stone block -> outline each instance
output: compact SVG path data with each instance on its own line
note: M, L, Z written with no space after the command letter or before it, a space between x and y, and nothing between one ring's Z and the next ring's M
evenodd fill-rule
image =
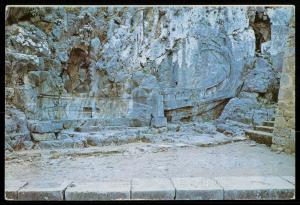
M89 126L87 127L77 127L76 130L80 132L97 132L102 130L104 128L100 126Z
M284 128L286 124L286 121L284 117L277 117L275 120L275 127L280 128Z
M41 133L43 134L39 133L32 133L32 136L35 141L48 141L55 140L56 138L55 134L53 133Z
M252 140L256 141L258 143L265 144L269 146L271 146L272 142L273 134L268 132L253 130L245 130L245 135L251 139Z
M290 153L289 151L290 154L295 153L295 140L293 139L288 139L286 145L286 147L289 149Z
M24 141L23 144L24 144L24 148L27 150L28 150L32 149L33 145L34 145L32 141Z
M23 133L18 133L6 134L5 137L6 139L10 138L8 139L15 140L23 139L26 140L30 140L30 134L29 132L25 132Z
M47 121L46 122L30 123L28 123L29 127L30 130L35 133L46 133L57 132L63 129L63 122L59 122Z
M172 124L168 123L167 126L168 131L171 131L176 132L174 131L178 132L180 129L180 125L178 124Z
M173 200L175 197L175 189L170 179L166 178L134 178L136 179L132 179L131 192L131 199L144 200Z
M17 200L18 198L18 190L22 187L26 186L27 184L27 182L23 181L19 181L15 180L7 181L6 179L5 184L5 199L8 200Z
M242 176L238 177L217 177L215 178L220 186L222 186L224 190L224 200L258 200L262 199L267 200L289 199L293 198L295 191L295 186L279 177L275 176Z
M155 91L153 91L150 100L151 98L150 102L149 102L152 107L152 113L154 117L163 117L164 115L163 98L163 96L157 92Z
M272 152L273 151L277 151L279 148L279 146L275 144L272 144L271 147Z
M175 187L176 193L176 200L222 200L223 198L223 188L217 184L215 180L207 178L199 177L193 177L188 178L171 178Z
M159 127L163 127L167 126L167 119L164 117L154 117L151 122L151 125L157 128Z
M79 200L77 201L84 200L129 200L130 198L130 181L103 181L101 182L90 182L82 184L77 184L76 183L74 187L68 187L65 193L66 200Z
M76 120L63 120L62 123L63 123L63 127L64 129L68 129L77 125L78 123L78 121Z
M102 135L96 134L98 135L91 135L86 137L87 144L91 146L96 146L101 144L104 137Z
M295 117L288 119L287 123L287 127L292 128L290 129L294 129L291 131L295 130L295 126L296 122L295 121Z
M66 139L56 140L43 141L39 142L39 147L42 149L47 149L64 148L70 148L79 147L83 147L82 142L81 144L77 142L74 140L70 138Z
M278 145L285 145L286 143L286 139L285 139L282 137L274 135L274 137L272 139L272 143Z
M57 201L64 200L64 194L65 190L68 186L71 183L67 182L57 183L53 182L49 182L41 181L43 182L29 184L23 188L18 191L18 200L26 201L28 200L32 201L35 200L42 201L46 200Z
M57 138L57 140L63 140L71 138L70 137L68 134L64 133L58 133Z

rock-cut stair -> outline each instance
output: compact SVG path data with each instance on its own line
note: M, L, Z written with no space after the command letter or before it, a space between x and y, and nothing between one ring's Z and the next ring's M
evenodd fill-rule
M262 126L256 126L255 125L254 130L245 130L245 134L248 138L257 142L258 143L265 144L269 146L273 145L272 144L272 140L274 127L274 121L275 119L273 117L272 121L264 121Z

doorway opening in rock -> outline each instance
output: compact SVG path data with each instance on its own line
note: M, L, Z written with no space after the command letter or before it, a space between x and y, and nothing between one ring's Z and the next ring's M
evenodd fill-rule
M271 38L271 25L269 17L264 13L262 12L258 12L256 11L255 19L253 23L251 23L251 25L255 33L256 45L255 51L258 53L261 53L261 44L270 40Z

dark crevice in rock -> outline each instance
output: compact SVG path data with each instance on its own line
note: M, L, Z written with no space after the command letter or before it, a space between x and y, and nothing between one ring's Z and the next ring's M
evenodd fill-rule
M192 120L192 116L186 116L188 117L184 117L180 119L180 122L190 122Z
M260 12L256 11L255 18L254 22L250 22L250 25L253 29L255 33L256 47L255 49L257 53L261 53L261 44L270 40L271 38L271 24L270 20L268 16L262 12Z
M31 19L32 15L30 11L31 11L31 8L20 8L17 7L13 8L7 8L7 12L6 10L5 15L7 25L11 25L18 22L22 21L26 21Z
M80 48L72 48L69 59L66 72L67 73L69 77L69 81L65 84L65 88L68 92L75 91L77 87L77 92L85 92L88 86L81 85L80 81L80 77L79 73L80 71L85 73L88 72L88 52ZM89 85L88 79L86 79L85 83ZM85 76L88 77L88 75Z

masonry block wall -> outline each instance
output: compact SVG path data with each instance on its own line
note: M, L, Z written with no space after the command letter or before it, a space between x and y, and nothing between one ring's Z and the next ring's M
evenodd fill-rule
M284 151L288 153L295 153L295 20L294 9L290 19L289 24L289 35L286 48L284 59L282 72L281 76L279 93L278 98L278 105L277 112L275 120L273 143L272 148L276 150L280 150Z

